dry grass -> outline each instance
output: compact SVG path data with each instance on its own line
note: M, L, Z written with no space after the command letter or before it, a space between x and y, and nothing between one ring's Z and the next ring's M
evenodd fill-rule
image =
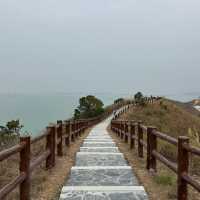
M200 117L197 116L191 113L178 104L169 100L164 99L160 101L153 104L154 105L150 104L144 107L136 107L132 109L127 113L121 116L122 119L135 120L137 121L142 120L143 124L156 127L160 131L175 138L178 138L178 136L187 136L190 138L190 142L193 146L200 147ZM169 159L175 162L177 159L177 147L159 139L158 146L159 151ZM190 170L193 175L200 175L200 157L191 156L190 165Z
M161 101L159 101L150 106L150 104L144 107L135 107L128 111L128 112L121 116L121 119L129 120L142 121L144 125L157 127L158 130L162 132L175 138L184 135L190 137L190 142L193 146L200 147L200 117L192 112L188 109L178 103L168 100L164 99ZM162 200L172 199L176 199L176 175L169 169L158 161L157 165L158 169L158 173L154 176L146 170L146 158L142 159L139 158L136 151L130 150L128 145L119 140L116 136L112 134L112 135L118 144L121 150L125 155L128 160L135 171L138 177L141 182L145 187L150 196L150 199L155 200L159 199ZM158 140L158 150L167 158L172 161L176 162L177 158L177 147L161 140ZM200 181L200 157L190 155L190 174L198 181ZM200 196L198 192L193 189L189 187L189 199L194 200L200 200ZM143 140L146 140L146 133Z
M190 128L193 133L198 133L200 136L200 117L194 115L190 113L186 110L174 103L168 100L163 100L153 104L148 104L147 106L143 107L137 107L123 116L121 117L124 118L134 120L142 120L144 124L149 125L156 126L159 130L172 136L177 138L180 135L188 135Z
M175 174L162 164L158 163L157 167L158 171L157 174L153 174L146 170L146 157L142 158L139 158L136 151L137 147L137 145L134 150L130 149L128 144L123 142L119 137L118 137L109 129L108 128L109 133L116 143L120 150L128 161L139 181L141 185L143 185L145 189L149 196L149 200L176 200L176 174ZM189 200L200 200L199 193L190 188L189 191Z
M70 147L64 147L64 157L56 157L56 166L50 170L46 170L44 164L38 167L32 174L31 183L31 199L36 200L53 200L58 199L61 189L66 179L69 174L71 168L74 164L75 156L76 152L78 151L83 140L89 133L89 128L83 135L76 140L76 142L71 144ZM12 180L15 176L19 174L19 156L15 155L4 161L0 163L0 188ZM44 150L45 146L45 141L41 140L32 146L32 157L40 154ZM11 193L9 195L5 200L15 200L19 199L18 188Z

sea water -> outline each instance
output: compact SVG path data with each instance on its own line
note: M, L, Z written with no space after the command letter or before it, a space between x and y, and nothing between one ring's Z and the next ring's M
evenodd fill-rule
M0 125L5 125L7 121L13 120L20 119L20 121L24 126L22 133L27 131L30 135L35 136L39 134L49 123L67 119L73 116L74 109L76 108L78 104L79 98L86 95L79 93L58 93L54 94L0 94ZM130 94L102 93L100 94L92 94L101 99L104 103L106 105L112 104L115 99L121 97L125 97L130 96ZM185 95L185 94L173 96L175 95L163 95L163 96L177 100L188 101L198 97L190 94Z
M20 119L20 121L24 126L21 132L27 132L31 135L35 136L39 134L49 123L54 122L58 120L65 120L72 117L75 109L78 105L79 99L83 94L0 94L0 125L4 126L8 121L13 120ZM108 105L112 103L116 97L110 94L100 94L96 96L103 100L105 105Z

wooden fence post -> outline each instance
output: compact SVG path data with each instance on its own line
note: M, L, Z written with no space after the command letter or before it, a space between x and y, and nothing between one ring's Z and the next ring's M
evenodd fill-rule
M115 126L115 131L118 137L121 137L121 121L118 121L117 125L115 122L114 128ZM117 128L117 129L116 130L116 128Z
M70 134L71 138L70 136L70 141L74 142L75 141L74 134L74 125L73 121L70 121Z
M65 137L66 135L65 141L65 145L68 146L70 145L70 122L69 121L65 121Z
M141 125L142 122L140 120L138 123L138 156L141 158L143 158L143 146L140 142L140 140L143 140L143 130L140 125Z
M123 133L122 135L123 129L123 123L124 122L120 121L120 138L123 138Z
M125 143L128 143L128 139L129 129L129 122L127 121L125 121L125 133L124 137Z
M25 144L24 148L21 150L20 155L20 173L25 173L26 177L24 181L20 184L20 200L30 200L30 170L29 172L30 164L30 158L31 154L30 143L31 141L30 136L26 136L24 137L20 137L20 142Z
M184 142L185 144L189 144L189 138L184 136L179 136L178 141L178 171L177 188L177 199L180 200L187 200L188 193L187 188L187 183L182 177L182 176L184 173L188 173L189 165L189 155L188 151L183 147Z
M82 132L81 128L82 130L82 121L79 121L78 124L79 134L79 138L81 136Z
M78 123L75 119L74 121L75 125L75 129L76 135L75 133L77 139L78 135Z
M131 121L130 124L130 149L136 148L135 147L135 138L132 137L135 136L135 121Z
M156 171L156 159L152 152L157 150L157 138L152 132L157 129L154 127L147 127L147 160L146 167L148 170L153 169L155 173Z
M46 162L46 168L49 169L55 166L55 126L51 126L47 127L48 134L46 138L47 142L46 140L46 149L49 149L50 151L50 155L47 157Z
M57 148L57 155L59 156L63 156L63 146L62 143L63 145L63 141L62 132L63 132L62 127L62 121L57 121L57 138L59 142L58 141Z

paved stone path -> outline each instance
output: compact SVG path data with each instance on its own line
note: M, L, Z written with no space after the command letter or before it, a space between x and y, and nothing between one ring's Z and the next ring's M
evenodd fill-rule
M92 129L89 135L85 140L76 157L76 165L72 167L70 177L66 184L63 188L60 196L60 200L147 200L148 198L143 186L139 186L139 184L132 170L132 169L124 158L123 154L119 152L118 148L109 135L106 129L111 119L109 118Z

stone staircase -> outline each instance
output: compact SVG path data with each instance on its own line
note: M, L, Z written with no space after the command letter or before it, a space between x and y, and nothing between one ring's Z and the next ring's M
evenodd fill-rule
M60 196L60 200L147 200L148 198L143 186L139 186L139 184L132 170L132 169L124 158L123 154L119 152L118 148L109 135L106 129L111 119L109 118L92 129L88 137L85 139L83 144L76 156L76 165L72 167L70 177L66 184L63 188Z

